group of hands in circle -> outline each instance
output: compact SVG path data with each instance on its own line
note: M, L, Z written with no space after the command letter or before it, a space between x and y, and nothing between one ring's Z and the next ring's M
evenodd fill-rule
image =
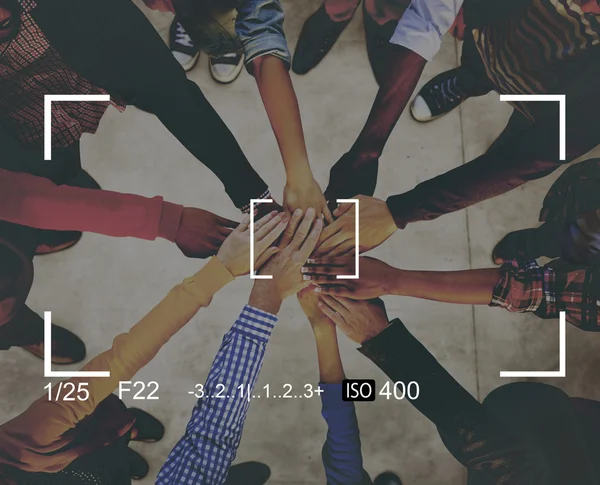
M377 274L379 266L387 264L372 258L361 258L361 264L365 262L367 279L337 280L336 275L353 274L355 261L354 248L330 255L323 247L322 237L325 227L324 221L312 207L305 210L297 209L290 215L284 212L273 211L257 221L254 226L255 271L260 275L271 275L273 279L256 279L249 300L250 305L276 315L284 299L296 294L300 304L313 327L337 326L352 340L361 344L381 333L388 326L389 322L383 302L377 298L385 293L385 289L372 283L377 280L368 276ZM235 277L250 274L250 217L246 216L244 220L229 234L220 247L216 256ZM349 207L339 207L340 212L350 210Z

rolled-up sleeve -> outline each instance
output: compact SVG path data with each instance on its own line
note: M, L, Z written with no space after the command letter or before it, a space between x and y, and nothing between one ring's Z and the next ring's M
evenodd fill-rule
M236 31L244 48L246 66L250 71L251 62L258 57L266 55L273 55L283 60L289 70L291 58L283 29L284 17L283 9L279 0L244 0L238 8L238 15L236 23Z
M442 36L452 27L464 0L413 0L400 20L390 42L407 48L418 54L426 60L431 61L440 49Z
M550 270L540 267L535 261L531 261L521 264L515 260L505 262L501 269L502 277L495 286L492 299L490 306L503 308L511 312L537 312L543 304L545 295L544 283L548 278L547 274Z

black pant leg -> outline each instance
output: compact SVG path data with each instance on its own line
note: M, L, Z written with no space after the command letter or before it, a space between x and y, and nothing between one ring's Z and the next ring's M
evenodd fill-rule
M161 121L195 157L207 166L222 181L229 196L237 207L242 207L265 192L267 186L250 164L230 131L195 83L188 80L183 70L152 25L131 0L40 0L32 14L53 46L74 70L96 85L105 89L113 95L120 95L128 102L156 115Z
M558 469L563 481L558 476L556 483L597 484L597 480L590 456L582 422L570 398L560 389L544 384L533 382L519 382L505 385L491 392L482 403L488 413L507 427L529 440L533 446L543 449L552 463L554 472ZM467 485L495 485L494 481L479 472L469 471Z

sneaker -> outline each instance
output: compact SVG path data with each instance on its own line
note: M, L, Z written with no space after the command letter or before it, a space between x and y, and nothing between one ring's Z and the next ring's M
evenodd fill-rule
M175 18L171 24L169 36L170 48L173 55L182 66L186 72L192 69L195 65L200 55L200 49L193 43L191 38L187 33L181 23Z
M448 113L458 106L467 99L473 95L467 85L461 78L461 68L459 67L448 71L441 73L425 84L413 101L411 107L411 112L413 117L416 121L423 122L431 121Z
M130 473L130 478L136 480L140 480L144 478L148 475L149 471L149 465L147 461L138 453L131 448L127 448L127 459L129 463Z
M385 472L376 477L374 481L374 485L402 485L402 481L395 473L391 472Z
M368 56L373 73L378 84L380 85L388 68L387 64L388 52L391 48L390 41L398 24L397 20L388 22L382 25L376 22L369 14L366 9L366 2L363 2L363 18Z
M73 333L62 327L52 324L52 338L51 361L54 364L63 365L74 364L83 361L86 355L86 347L82 340ZM44 359L44 341L39 343L20 347L24 350L41 359ZM34 315L39 319L41 317Z
M247 462L236 465L233 465L229 470L225 485L264 485L270 477L271 473L270 468L265 464L257 462Z
M240 52L231 52L218 57L210 56L209 63L211 74L214 80L222 84L227 84L235 81L242 71L244 58L243 54Z
M306 74L320 63L333 46L351 19L338 22L331 20L325 9L323 4L305 23L301 32L296 48L292 64L292 69L295 74Z

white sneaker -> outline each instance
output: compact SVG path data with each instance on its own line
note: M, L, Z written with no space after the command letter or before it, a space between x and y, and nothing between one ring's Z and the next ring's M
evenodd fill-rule
M191 70L195 65L200 55L200 49L195 45L190 37L187 33L182 25L178 21L176 17L171 24L169 36L170 46L171 51L178 62L181 64L185 71Z
M217 57L210 56L209 62L211 75L218 83L227 84L233 82L241 73L243 66L244 57L242 53L234 52L230 53L227 53L221 56Z

